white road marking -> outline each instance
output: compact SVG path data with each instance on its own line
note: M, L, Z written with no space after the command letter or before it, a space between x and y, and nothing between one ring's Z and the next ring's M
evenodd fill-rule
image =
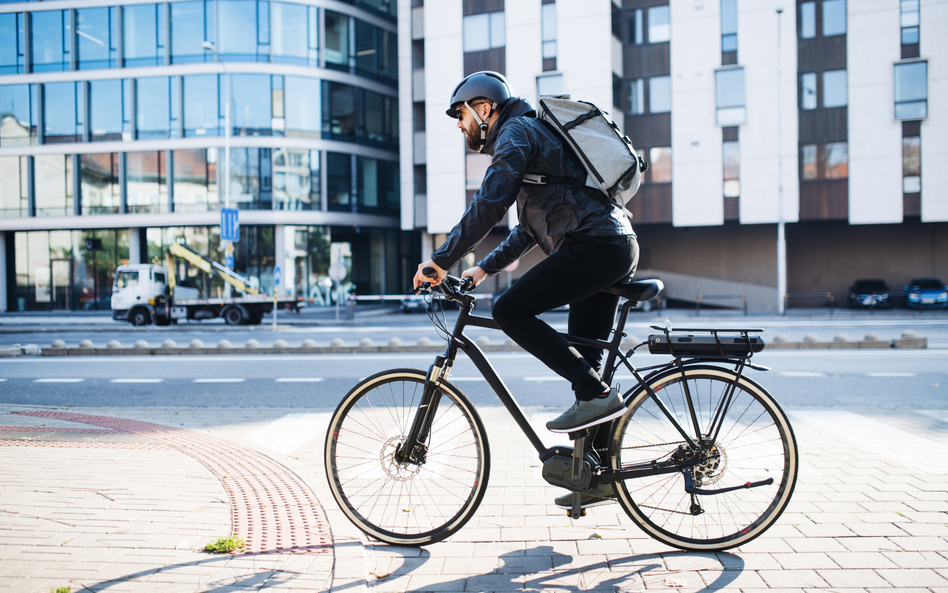
M785 371L783 372L779 372L779 375L783 376L794 377L824 377L827 375L823 372L803 371Z
M917 373L911 372L868 372L866 376L873 377L915 377Z
M529 381L539 382L552 381L566 381L562 377L556 376L529 376L522 379Z
M300 378L278 378L274 381L284 383L311 383L320 382L324 380L323 378L316 378L318 377L308 378L302 377Z
M163 382L163 379L153 378L122 378L110 380L113 383L159 383Z
M289 414L274 421L244 437L245 439L272 450L288 455L296 451L315 439L324 439L331 415L327 413L318 414L306 413L299 414Z
M34 380L34 382L41 383L77 383L85 380L81 378L44 378Z
M448 380L452 382L469 382L486 381L485 377L477 376L468 376L470 377L462 376L449 376Z
M239 383L247 380L243 378L205 378L203 379L195 379L194 382L197 383Z

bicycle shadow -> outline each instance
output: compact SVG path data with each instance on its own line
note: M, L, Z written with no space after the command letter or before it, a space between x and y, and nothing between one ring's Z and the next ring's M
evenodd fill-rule
M556 552L552 546L544 545L499 555L498 566L490 571L462 576L442 582L443 574L412 575L421 566L431 559L431 553L426 549L417 557L401 557L402 565L392 570L377 570L373 575L377 580L366 579L365 585L371 587L387 580L385 587L408 592L423 591L478 591L487 590L502 591L513 590L540 591L637 590L656 588L670 588L677 591L702 592L719 591L729 586L744 572L744 562L740 557L729 553L702 553L673 551L666 553L637 554L579 565L583 558ZM395 583L404 578L403 589L398 589ZM333 590L343 590L357 584L351 583Z

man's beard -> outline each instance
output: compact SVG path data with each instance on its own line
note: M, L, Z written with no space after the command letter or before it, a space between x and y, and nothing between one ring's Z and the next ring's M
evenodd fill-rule
M481 131L477 123L472 120L465 129L465 140L468 149L474 152L480 152L482 145L480 138Z

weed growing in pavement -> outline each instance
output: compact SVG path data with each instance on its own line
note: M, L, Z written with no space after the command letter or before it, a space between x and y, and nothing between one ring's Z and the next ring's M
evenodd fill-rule
M53 589L50 590L50 593L71 593L71 589L70 585L65 587L61 587Z
M205 546L204 551L208 552L221 554L232 553L238 550L243 550L245 547L245 540L233 536L226 537L221 537Z

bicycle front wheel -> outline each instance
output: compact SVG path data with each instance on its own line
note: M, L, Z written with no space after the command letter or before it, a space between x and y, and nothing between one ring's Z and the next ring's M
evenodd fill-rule
M474 513L486 490L490 461L486 432L477 412L466 396L445 380L441 383L437 408L427 439L422 443L427 449L422 462L398 462L394 455L409 432L422 398L427 373L416 369L396 369L377 374L362 381L345 396L331 419L325 449L326 472L333 495L347 517L364 532L380 540L397 545L424 545L445 539L462 527Z
M739 546L759 536L776 521L789 502L799 469L796 442L787 417L769 393L755 381L726 369L712 366L695 366L669 371L647 381L666 409L667 414L643 387L634 394L627 413L614 423L609 454L613 469L654 462L663 464L690 459L696 488L714 494L687 494L681 471L615 483L618 500L632 520L649 535L673 547L689 550L721 550ZM763 483L772 477L773 483L740 489L741 485ZM681 434L682 429L697 445L696 451Z

